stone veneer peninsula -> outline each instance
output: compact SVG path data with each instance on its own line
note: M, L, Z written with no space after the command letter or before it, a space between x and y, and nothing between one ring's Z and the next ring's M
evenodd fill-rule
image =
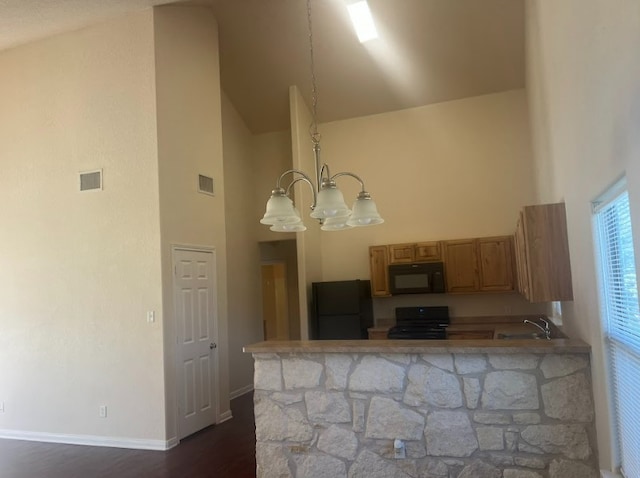
M358 478L597 478L598 472L590 367L590 347L581 341L560 339L511 341L495 340L395 341L390 340L265 342L245 347L255 358L254 398L255 402L257 476L261 478ZM397 438L405 443L405 458L395 458L394 442Z

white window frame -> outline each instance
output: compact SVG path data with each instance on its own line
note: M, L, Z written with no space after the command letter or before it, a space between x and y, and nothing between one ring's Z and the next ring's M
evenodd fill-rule
M626 180L622 178L592 203L596 261L598 266L598 275L600 298L600 306L605 354L608 365L608 380L615 441L614 455L622 474L628 478L640 476L640 419L637 412L637 398L640 394L640 313L638 306L638 289L633 242L630 210ZM626 206L628 215L623 223L612 220L612 216L607 216L607 212L612 210L612 206ZM619 252L625 248L615 248L623 242L627 247L624 254L611 254L612 251ZM633 396L636 400L629 400Z

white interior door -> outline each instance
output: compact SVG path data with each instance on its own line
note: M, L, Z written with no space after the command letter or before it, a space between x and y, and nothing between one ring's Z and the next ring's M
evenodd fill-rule
M177 370L179 419L178 424L178 434L181 439L214 423L217 409L215 389L217 370L217 345L216 341L217 319L216 315L215 258L213 251L193 250L174 248L174 293L177 333L177 353L178 365Z

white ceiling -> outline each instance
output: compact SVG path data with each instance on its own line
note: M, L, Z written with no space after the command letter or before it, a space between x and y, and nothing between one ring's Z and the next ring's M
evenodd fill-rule
M344 0L313 0L314 57L318 89L318 117L321 122L379 113L450 100L524 87L524 0L368 0L381 37L364 45L359 43L349 23ZM219 23L221 74L222 87L253 133L288 129L288 113L288 86L296 84L306 98L310 98L310 73L306 2L302 0L195 0L189 3L211 6ZM0 0L0 50L63 31L74 29L134 10L176 1L168 0Z

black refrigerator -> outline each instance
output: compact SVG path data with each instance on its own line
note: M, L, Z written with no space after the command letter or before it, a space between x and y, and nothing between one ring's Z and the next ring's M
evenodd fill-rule
M323 340L332 339L344 340L353 339L366 339L368 335L367 329L373 326L373 307L371 295L370 280L349 280L348 281L312 282L312 307L311 338Z

